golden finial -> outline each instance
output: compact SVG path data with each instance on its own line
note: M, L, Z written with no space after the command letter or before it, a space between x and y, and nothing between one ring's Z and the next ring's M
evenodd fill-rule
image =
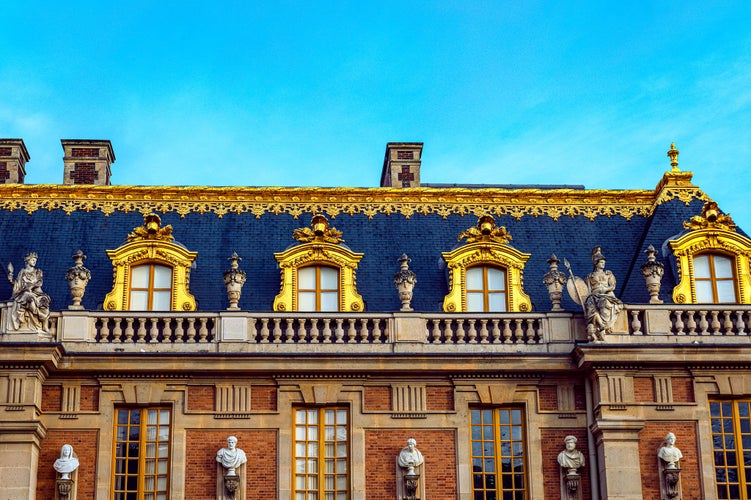
M672 168L671 172L679 172L678 165L678 156L680 151L675 148L675 143L672 141L669 152L668 150L667 155L671 160L671 164L670 162Z

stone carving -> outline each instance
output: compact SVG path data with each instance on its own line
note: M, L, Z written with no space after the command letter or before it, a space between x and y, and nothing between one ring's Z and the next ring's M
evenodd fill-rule
M416 440L410 437L407 441L407 446L402 449L396 459L397 467L397 500L419 500L419 494L424 484L424 478L422 473L422 467L424 463L424 458L422 454L416 447Z
M83 261L88 257L79 249L72 257L74 261L74 266L68 269L66 273L66 279L69 283L70 290L73 300L73 304L68 307L68 309L75 310L82 310L81 302L84 295L87 284L91 277L91 272L83 265Z
M642 265L640 269L645 280L650 297L650 303L655 304L663 303L663 301L659 299L659 293L661 286L661 280L664 273L664 263L657 261L655 255L657 252L653 246L649 245L645 252L647 255L647 262Z
M246 273L239 269L238 263L242 260L235 251L227 260L230 262L230 269L223 272L223 279L227 290L227 294L230 305L229 304L228 310L239 310L238 303L241 296L242 287L246 281Z
M13 302L9 312L9 330L24 331L31 331L39 333L49 333L50 297L42 291L43 272L35 267L39 256L33 251L24 257L25 267L19 271L14 281L14 269L12 264L8 263L8 280L13 286L12 298Z
M590 340L603 340L603 333L611 333L619 312L623 309L623 304L614 294L616 279L612 272L605 269L605 258L601 251L601 247L597 246L592 249L592 257L593 271L587 275L584 280L573 275L568 261L564 259L564 263L569 271L570 275L567 287L570 296L577 304L582 305L587 321L587 330Z
M53 466L56 471L61 474L60 479L66 480L70 479L70 474L74 472L79 466L79 462L75 455L72 445L68 444L64 444L61 448L60 457L55 461Z
M400 269L394 276L393 281L398 291L399 297L402 303L401 311L413 311L410 304L413 296L413 288L417 281L416 274L409 269L409 264L411 260L405 253L397 260L400 264Z
M680 482L680 470L678 463L683 456L681 451L675 446L676 436L670 431L666 436L662 446L658 452L658 460L661 478L660 487L662 500L679 500L682 498Z
M238 441L235 436L229 436L227 439L227 448L222 448L217 452L216 461L219 462L226 471L226 476L236 476L236 469L247 462L247 458L243 450L236 447Z
M558 265L560 262L553 253L547 261L549 265L549 270L543 277L543 284L547 287L551 302L552 302L552 311L561 311L564 309L561 306L562 292L563 288L566 283L566 274L558 270Z
M579 469L585 466L585 458L583 453L576 449L577 438L572 435L564 437L565 449L558 454L557 459L560 466L561 486L561 498L565 500L577 500L581 499L580 481L581 477Z

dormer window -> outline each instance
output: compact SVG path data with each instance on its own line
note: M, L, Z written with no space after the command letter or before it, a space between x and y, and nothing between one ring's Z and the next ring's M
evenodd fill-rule
M505 268L493 266L474 266L466 269L466 294L467 312L503 312L507 310L507 296L506 273Z
M696 299L698 303L737 303L735 280L733 270L734 259L718 254L709 253L693 257L695 288L696 286Z
M129 310L146 311L169 311L171 307L172 285L172 267L152 263L131 267L131 276Z
M339 273L338 269L326 266L318 266L314 265L305 267L298 269L298 311L338 311L339 283Z

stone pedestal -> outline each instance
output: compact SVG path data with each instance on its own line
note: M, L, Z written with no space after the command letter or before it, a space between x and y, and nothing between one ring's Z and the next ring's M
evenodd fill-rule
M635 419L623 419L621 420L600 420L591 425L591 431L595 435L599 470L601 500L642 500L641 477L639 451L639 431L644 427L644 421Z

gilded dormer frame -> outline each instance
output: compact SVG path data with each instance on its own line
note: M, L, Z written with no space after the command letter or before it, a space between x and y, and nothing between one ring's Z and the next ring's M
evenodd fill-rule
M311 265L331 266L339 270L339 289L338 304L340 312L363 312L365 303L356 288L356 272L358 265L364 254L355 252L339 244L343 242L341 231L329 226L328 220L323 215L317 215L312 218L311 228L296 229L292 236L301 243L282 252L275 253L274 256L279 266L281 275L281 288L273 303L273 311L288 312L298 310L297 299L297 269Z
M466 244L448 252L443 252L442 256L447 265L449 273L449 293L444 297L443 308L444 312L466 312L466 269L476 265L488 265L506 268L507 274L507 298L508 312L524 312L531 311L532 306L530 297L523 290L523 275L524 267L531 254L524 253L508 245L511 236L503 226L496 228L494 218L486 215L479 218L476 227L471 227L459 235L458 240L466 239Z
M674 240L669 240L669 245L676 259L679 282L672 292L673 301L678 304L697 303L694 267L694 257L708 253L716 253L732 258L734 262L735 289L739 304L751 304L751 239L736 232L736 226L729 215L720 213L716 202L710 201L704 205L701 215L692 217L690 221L684 223L684 227L690 231Z
M104 309L109 311L124 310L128 307L131 276L131 268L143 264L154 263L172 267L171 311L193 311L197 308L195 299L189 290L189 279L191 266L199 253L189 251L182 246L173 242L172 229L170 225L161 227L161 219L155 214L144 215L144 226L137 227L128 235L126 243L114 250L107 250L107 254L112 263L114 270L113 289L105 296Z

